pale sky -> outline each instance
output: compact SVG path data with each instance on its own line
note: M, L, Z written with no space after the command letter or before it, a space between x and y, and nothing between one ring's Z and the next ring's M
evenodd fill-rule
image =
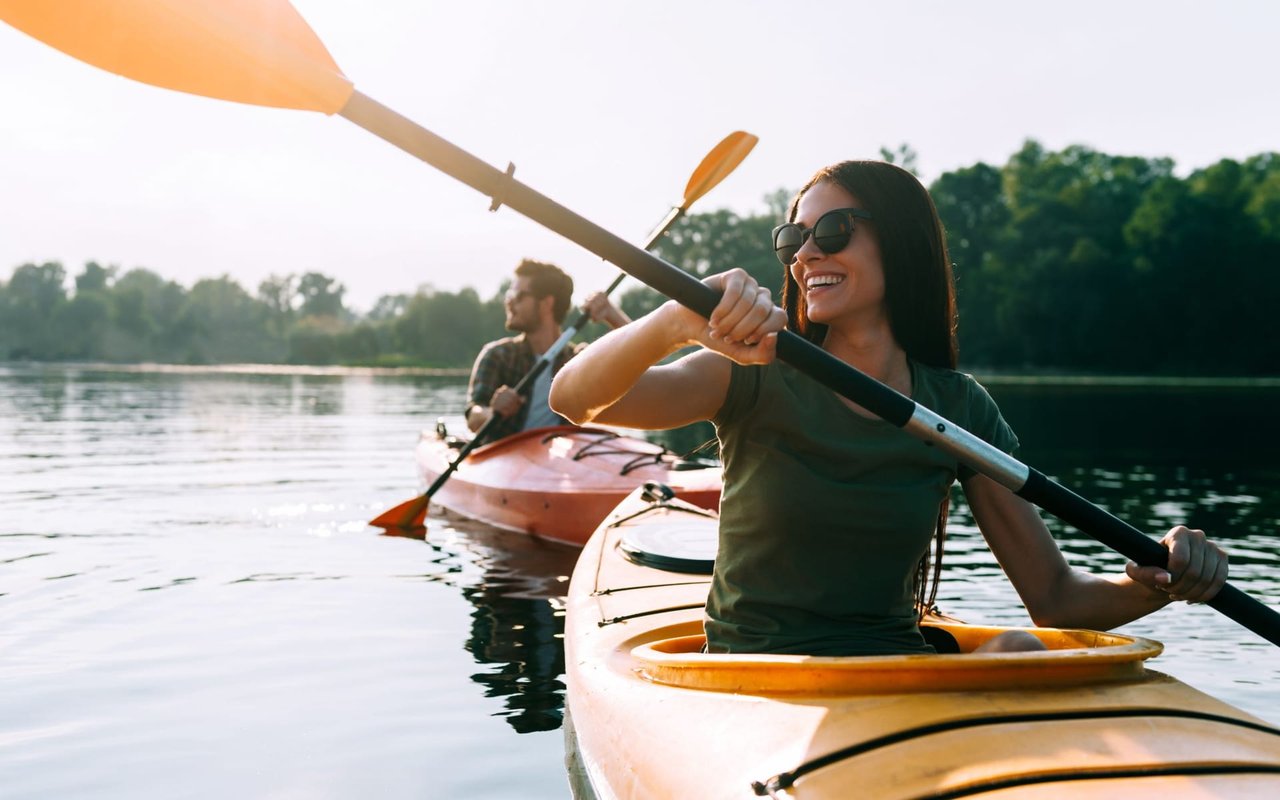
M622 236L639 241L679 198L693 169L716 142L738 128L758 135L761 142L738 170L692 209L760 212L766 192L797 186L822 165L910 143L925 179L980 161L1000 165L1029 137L1055 149L1079 142L1113 154L1173 157L1181 174L1216 161L1280 149L1279 57L1280 3L1268 2L802 2L710 1L295 0L295 4L357 88L498 168L514 161L519 180ZM348 306L366 311L381 294L473 286L487 298L523 256L557 262L576 278L579 297L610 282L614 268L508 209L488 213L489 200L338 117L237 105L145 86L86 66L0 23L0 280L25 261L61 260L72 276L90 259L127 269L142 266L183 284L228 273L252 293L270 273L323 272L346 285Z

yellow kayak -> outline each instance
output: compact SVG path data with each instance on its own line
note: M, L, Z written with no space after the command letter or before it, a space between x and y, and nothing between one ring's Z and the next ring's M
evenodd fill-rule
M926 621L928 639L955 654L842 658L771 655L702 655L701 621L715 545L716 515L654 491L636 490L606 519L582 552L570 584L565 633L567 681L566 759L575 796L604 798L865 798L901 800L978 797L996 800L1059 798L1280 798L1280 729L1144 665L1163 648L1152 640L1095 631L1027 628L1049 647L1041 652L968 654L976 645L1005 630L931 616Z

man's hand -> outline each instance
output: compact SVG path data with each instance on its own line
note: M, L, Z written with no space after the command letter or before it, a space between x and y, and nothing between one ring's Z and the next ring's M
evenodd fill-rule
M466 423L472 434L477 432L492 419L495 414L504 418L508 418L517 413L525 403L525 399L512 388L505 385L498 388L493 394L489 406L474 404L466 411Z
M595 292L587 296L583 304L583 308L589 315L592 321L599 322L607 325L613 330L630 322L630 318L615 305L604 292Z
M503 385L496 390L491 398L490 407L493 413L505 418L509 418L517 413L526 401L524 397L517 393L513 388Z

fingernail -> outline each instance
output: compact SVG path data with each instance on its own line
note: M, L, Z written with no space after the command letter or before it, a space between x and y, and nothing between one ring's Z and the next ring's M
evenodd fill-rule
M1156 575L1156 582L1163 584L1168 584L1172 582L1172 575L1167 572L1161 572Z

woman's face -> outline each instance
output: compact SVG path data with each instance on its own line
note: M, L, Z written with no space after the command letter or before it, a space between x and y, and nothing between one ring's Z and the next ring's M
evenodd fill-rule
M867 220L856 219L854 232L848 245L835 254L823 253L811 235L797 253L790 267L791 274L806 299L808 319L816 324L837 325L844 321L865 324L884 320L884 276L878 241ZM812 227L823 214L834 209L859 207L857 199L842 187L824 180L812 186L801 198L797 208L795 223L806 229Z

